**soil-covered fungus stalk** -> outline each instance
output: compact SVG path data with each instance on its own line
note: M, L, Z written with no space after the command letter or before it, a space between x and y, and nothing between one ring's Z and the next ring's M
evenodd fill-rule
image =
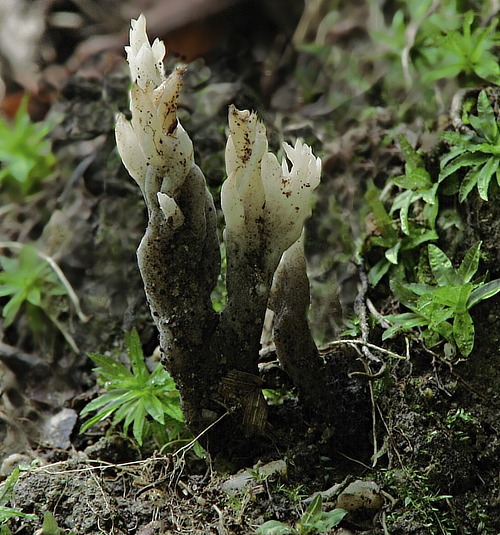
M281 164L268 150L266 130L255 114L231 107L229 113L229 136L226 149L226 166L228 177L222 188L222 207L226 222L224 238L226 244L228 305L220 314L214 312L210 297L220 271L220 256L214 204L201 171L194 162L191 140L176 117L177 103L184 68L177 68L165 79L162 62L165 51L164 44L157 40L151 46L146 35L145 20L142 15L132 25L127 53L133 84L131 92L131 123L120 115L116 125L117 146L125 166L141 189L148 209L148 225L137 254L148 303L159 332L164 364L178 385L187 423L194 432L200 432L227 410L234 416L231 425L218 424L220 441L228 441L220 432L243 436L266 434L266 408L260 389L262 382L258 376L258 360L262 327L274 275L282 257L282 268L278 271L272 305L279 325L278 339L286 339L288 328L297 328L291 317L299 316L300 328L307 332L309 358L318 356L308 329L306 316L309 290L300 238L305 220L310 214L311 195L320 178L321 163L308 146L298 141L294 147L284 143L286 158ZM287 365L293 378L295 365ZM292 287L283 280L289 275Z
M164 77L162 60L165 53L164 44L156 40L151 47L146 36L145 18L141 15L137 21L132 21L130 44L126 49L132 77L131 103L132 119L130 124L122 115L117 119L116 130L117 146L125 166L140 187L148 209L148 226L137 252L138 262L151 312L160 333L160 343L166 367L177 383L182 397L184 414L189 425L198 430L207 425L201 412L209 403L207 399L213 386L210 382L215 364L206 358L207 347L217 319L212 307L210 296L215 285L220 268L220 255L216 224L216 214L212 197L206 188L203 174L194 163L192 142L177 118L177 100L182 81L183 68L175 69L168 78Z

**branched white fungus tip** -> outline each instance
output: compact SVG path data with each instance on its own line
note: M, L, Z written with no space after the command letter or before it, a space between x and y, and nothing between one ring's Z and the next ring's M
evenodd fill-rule
M150 46L146 32L146 19L141 14L138 19L131 22L130 43L126 48L133 84L131 92L131 102L132 120L130 124L122 117L118 118L116 128L118 150L127 169L143 190L147 166L152 167L161 179L160 184L162 192L172 196L177 192L182 185L194 161L193 145L189 137L178 121L177 116L177 104L185 67L177 67L166 79L164 75L163 62L166 47L158 39Z

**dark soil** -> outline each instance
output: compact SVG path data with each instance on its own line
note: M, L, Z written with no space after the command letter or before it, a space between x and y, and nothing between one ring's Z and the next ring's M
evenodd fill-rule
M333 429L317 426L292 395L271 411L270 419L290 432L266 443L257 458L197 458L190 449L177 453L161 450L150 440L142 449L106 421L82 434L79 411L99 393L88 352L123 355L125 333L137 328L146 355L152 355L159 338L150 317L134 255L147 222L141 195L119 160L114 141L114 116L127 108L128 73L122 57L89 56L66 81L45 119L59 121L51 134L58 161L56 175L46 180L41 191L12 206L2 197L0 241L32 242L55 258L75 290L90 321L82 323L64 299L59 302L58 320L77 345L76 353L49 320L35 334L23 313L8 329L0 320L0 440L1 479L19 462L33 465L22 474L7 505L38 515L38 522L12 518L8 524L12 533L39 534L45 512L53 513L62 534L250 534L267 519L294 524L308 505L304 500L315 492L358 479L377 483L383 502L373 509L356 505L334 534L426 535L431 534L483 535L500 533L500 427L499 296L485 301L473 310L476 332L475 350L466 361L449 361L442 345L429 350L415 337L397 337L382 347L380 328L370 323L370 341L382 349L371 349L378 361L362 365L360 345L346 342L322 351L329 365L354 373L344 383L345 398L338 400L341 422ZM313 295L311 322L316 340L326 347L343 331L342 321L352 319L355 297L366 308L366 298L385 313L395 306L386 283L360 297L360 276L353 258L357 242L374 230L364 198L369 180L383 189L388 177L401 173L404 164L394 139L399 131L433 154L437 145L434 132L450 125L445 115L440 123L421 116L423 104L407 94L408 113L402 114L383 87L377 63L370 55L366 3L340 1L339 18L330 36L331 44L359 58L359 67L371 82L365 90L349 82L346 63L338 63L336 75L306 48L295 49L289 39L297 22L291 13L281 28L272 13L266 13L268 31L241 33L226 28L208 55L191 63L185 78L179 113L197 151L196 158L216 199L225 174L223 156L228 103L257 110L269 129L271 146L276 149L283 134L288 141L302 136L323 159L323 181L317 192L316 211L307 225L307 248ZM456 260L478 239L484 240L484 270L489 269L492 278L500 276L499 207L473 196L462 208L465 232L452 240ZM255 480L235 494L222 489L236 469L285 459L288 473ZM325 500L324 510L334 509L340 490ZM171 69L177 59L172 53L165 63Z

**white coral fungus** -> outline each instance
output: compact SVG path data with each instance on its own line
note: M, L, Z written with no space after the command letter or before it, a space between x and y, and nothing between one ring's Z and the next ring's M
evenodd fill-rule
M147 37L145 17L141 14L138 20L131 20L130 45L126 49L133 83L131 94L132 122L128 122L123 115L119 115L116 124L116 139L119 152L126 168L144 192L146 177L151 175L151 180L161 179L160 191L173 197L182 185L193 162L193 149L191 140L177 119L177 102L185 67L180 67L174 70L167 79L163 73L163 57L165 53L164 43L156 39L151 47ZM155 169L155 173L147 174L148 165Z
M311 148L300 141L296 142L294 147L284 142L283 147L291 167L284 158L280 166L275 155L267 151L268 147L265 128L263 124L257 120L256 114L247 110L241 111L232 106L229 113L229 136L226 149L226 168L228 176L222 188L222 206L226 220L227 234L234 237L246 234L249 241L247 246L252 247L266 235L269 242L266 247L279 258L284 251L299 239L305 219L311 215L310 205L312 192L319 185L321 169L321 160L313 155Z

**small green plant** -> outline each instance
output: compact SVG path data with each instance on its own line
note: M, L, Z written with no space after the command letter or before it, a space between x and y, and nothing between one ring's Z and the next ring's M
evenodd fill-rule
M27 111L28 100L24 98L16 114L12 124L0 116L0 160L2 164L0 170L0 187L6 191L10 197L16 200L36 190L42 180L52 173L56 160L54 155L51 151L51 143L46 137L53 125L35 123L31 121Z
M31 520L37 520L36 515L23 513L20 509L9 507L6 505L11 499L14 487L20 476L20 468L16 467L12 472L0 485L0 534L8 534L10 531L7 526L8 521L13 518L23 518Z
M398 138L402 154L405 160L405 174L391 179L392 183L402 190L394 197L389 213L380 198L380 192L372 184L368 189L366 198L374 216L379 235L371 236L369 240L369 246L379 246L385 249L384 256L369 270L368 277L370 283L375 286L386 273L393 267L404 266L406 271L413 272L419 260L418 248L423 244L438 239L435 226L439 206L437 194L438 183L432 181L430 174L426 169L423 159L409 143L403 135ZM400 217L396 220L392 219L397 212Z
M42 526L41 531L36 531L41 535L62 535L63 531L58 525L56 520L54 516L50 511L46 511L44 514ZM67 535L76 535L75 531L67 532ZM66 533L66 531L63 532Z
M379 247L384 249L384 256L369 269L368 278L371 285L376 286L383 276L387 274L391 268L398 269L402 267L409 273L414 272L419 260L419 249L421 245L439 239L434 226L438 212L437 183L432 182L429 174L426 170L422 159L402 135L399 142L406 161L405 174L391 179L392 183L403 190L394 197L389 213L380 198L380 192L373 184L369 187L365 197L374 217L378 233L369 237L366 248ZM397 221L393 218L396 213L400 213Z
M477 102L477 116L469 115L468 120L476 132L476 135L465 135L455 132L446 132L441 135L445 140L452 144L453 148L448 155L441 160L441 173L439 179L440 183L454 174L460 169L469 167L469 170L458 186L459 198L460 202L465 200L475 186L481 198L486 201L488 200L488 192L492 177L496 176L497 182L500 186L500 135L497 120L493 109L489 101L486 91L482 90L479 94Z
M16 317L21 307L25 305L29 316L33 317L36 310L43 310L47 313L46 300L48 296L64 295L68 292L49 263L41 258L34 245L23 245L17 257L11 258L4 256L0 256L0 265L3 271L0 272L0 297L11 296L3 308L2 314L5 319L6 326L11 325Z
M442 506L442 502L451 498L451 496L436 492L429 482L429 477L425 470L420 470L405 467L397 470L392 469L381 473L384 480L384 488L389 489L390 493L399 496L403 503L410 523L413 517L429 529L439 525L439 531L428 531L433 533L448 534L455 533L457 528L448 511ZM398 511L388 515L387 521L389 530L393 521L401 521L401 512Z
M404 136L400 135L398 139L402 154L405 160L405 174L391 179L394 184L400 187L403 191L395 196L390 212L392 214L399 211L401 230L406 235L415 234L415 229L411 227L410 210L413 206L415 223L412 225L421 227L423 222L431 230L435 231L435 223L439 207L437 195L438 183L432 181L430 174L426 169L423 159L419 153L413 148ZM423 205L417 208L416 203L422 201Z
M295 526L291 527L281 522L272 520L266 522L255 531L256 535L307 535L327 533L340 523L348 511L341 509L336 509L328 512L322 511L322 497L319 493L313 500L305 512Z
M482 300L492 297L500 291L500 279L486 283L483 277L471 283L479 264L481 241L469 250L459 268L454 269L450 260L437 246L429 243L428 250L429 265L436 284L406 283L395 280L391 281L391 289L398 300L413 312L385 316L393 325L383 333L383 340L391 337L398 331L420 327L425 329L422 334L427 344L434 345L442 337L457 347L462 355L467 358L473 348L475 332L472 317L468 311Z
M138 333L135 328L130 334L126 333L125 337L126 349L131 367L127 367L106 355L92 353L88 355L98 367L94 370L98 375L98 382L108 391L89 403L82 411L82 415L97 411L81 428L81 432L113 415L113 421L115 425L122 422L126 434L131 424L133 435L140 446L150 431L161 437L161 442L165 442L179 433L185 427L178 394L173 380L159 362L151 374L146 366ZM171 429L168 437L161 434L167 427Z
M453 78L461 74L469 78L476 76L494 83L498 83L500 76L500 68L496 55L490 51L500 41L500 35L495 31L499 21L494 18L487 27L478 26L473 28L475 15L473 11L467 11L464 16L462 31L445 31L442 35L438 35L433 38L433 45L428 48L426 54L433 65L431 70L424 75L424 82L431 82L443 78Z
M391 72L397 73L394 79L396 86L402 78L401 71L407 88L411 87L418 79L420 73L426 73L442 56L437 49L432 46L436 36L443 35L456 31L459 27L460 13L455 0L443 0L437 4L431 0L410 0L403 2L399 2L400 8L396 10L389 25L384 25L371 34L377 44L382 45L382 54L389 59L397 59L397 64L391 66ZM377 14L379 21L384 20L386 14L381 11ZM377 3L372 1L372 8L381 9L373 6ZM425 91L424 85L421 89Z
M50 511L45 511L44 515L42 527L42 531L41 535L61 535L61 531L54 516Z
M279 484L276 489L277 492L284 495L288 501L289 501L293 504L297 504L302 500L307 497L307 493L306 493L304 485L300 484L291 487L284 484Z

